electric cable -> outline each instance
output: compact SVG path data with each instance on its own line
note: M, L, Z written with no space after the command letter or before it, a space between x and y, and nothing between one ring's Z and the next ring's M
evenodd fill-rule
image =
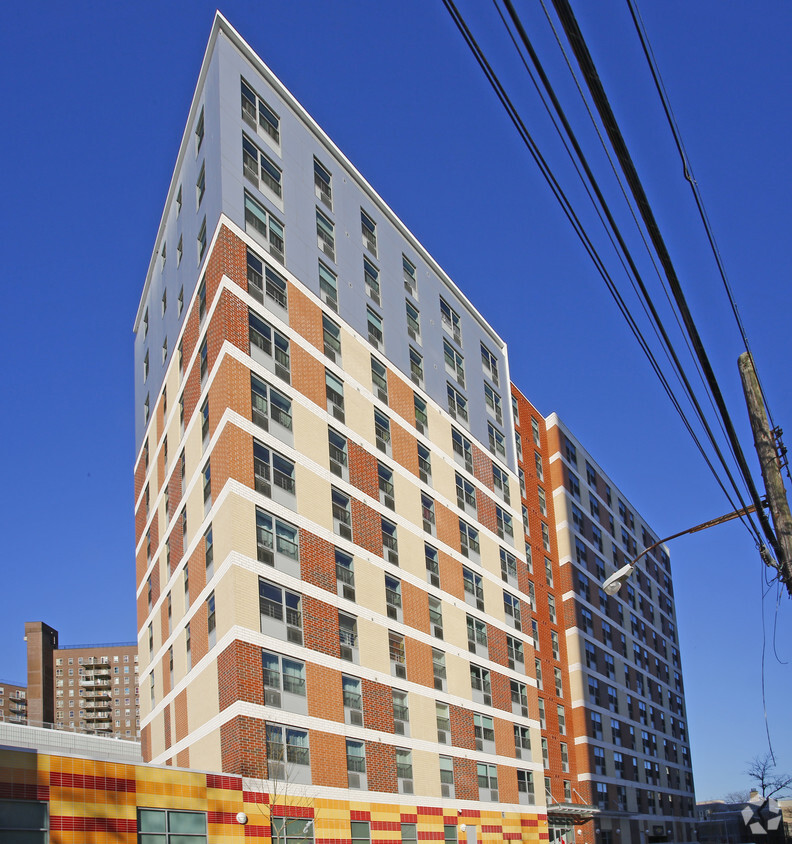
M679 128L648 37L642 17L634 0L626 0L636 30L666 117L682 161L685 179L690 185L700 217L736 322L746 351L752 354L748 339L727 274L725 266L708 216L706 211L698 184L693 174L692 167L683 142ZM757 372L760 393L769 417L771 428L775 426L767 399Z
M671 293L657 263L656 257L650 247L644 230L638 221L637 214L629 197L621 175L617 169L610 151L605 143L599 125L594 117L589 102L584 93L580 82L559 35L556 25L549 13L545 0L540 0L540 5L580 97L587 114L609 164L646 251L669 306L675 322L690 356L709 403L716 415L717 422L732 455L736 463L736 456L727 436L723 422L719 415L713 398L707 387L704 375L679 315L673 304Z
M586 158L537 54L510 0L503 0L505 6L547 94L584 170L588 181L595 193L599 204L607 218L610 229L614 234L631 270L628 276L638 284L642 300L650 308L652 321L661 334L665 350L671 357L678 376L681 380L700 421L734 489L740 504L740 509L745 509L746 505L693 390L633 258ZM523 58L524 64L532 81L536 83ZM734 509L738 509L731 498L727 496ZM562 141L568 152L570 152L563 137Z
M769 543L778 556L782 556L778 541L763 510L760 497L737 436L720 388L684 295L669 253L618 125L568 0L552 0L559 17L620 163L666 274L680 312L711 391L727 430L727 435L732 444L737 462L756 510L758 520Z
M551 170L487 59L452 0L443 0L445 6L507 113L562 208L563 211L606 284L610 292L665 390L718 484L730 502L729 494L684 413L657 361L614 283L602 260L574 211L569 200Z

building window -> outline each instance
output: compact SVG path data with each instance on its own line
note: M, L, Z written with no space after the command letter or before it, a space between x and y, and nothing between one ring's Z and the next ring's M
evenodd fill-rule
M459 521L460 541L461 553L465 556L472 559L478 559L480 554L479 535L478 531L470 525L460 519Z
M267 247L271 255L283 264L284 260L284 229L283 224L267 211L265 207L246 190L244 194L245 216L246 231L250 232L255 235L258 242Z
M279 117L275 113L253 90L242 78L241 83L241 96L242 118L253 128L260 129L276 143L280 143L280 135L279 131L280 123Z
M424 374L423 359L420 353L411 346L409 348L410 372L411 380L419 387L423 387Z
M523 643L519 640L511 636L506 635L507 657L509 668L516 669L518 666L522 669L524 665L524 652Z
M341 358L341 331L339 325L336 323L325 314L322 315L323 331L323 346L325 355L332 361L340 364Z
M438 553L436 549L425 543L425 565L429 582L434 586L440 587L439 562Z
M287 309L287 284L285 279L267 264L261 261L255 254L248 250L247 255L247 290L250 295L262 304L270 304L265 302L265 296L280 308Z
M314 182L316 195L328 208L332 210L332 177L330 172L314 157Z
M484 599L482 581L482 577L466 567L463 567L463 585L466 603L476 607L479 611L484 611Z
M385 453L389 456L391 455L391 444L390 425L389 418L379 410L375 408L374 413L375 441L377 449Z
M469 472L473 473L473 467L472 446L469 440L456 429L452 427L452 446L455 461Z
M352 540L352 528L351 505L349 496L339 490L333 488L331 493L332 505L332 514L335 533L348 540Z
M202 106L197 122L195 132L195 136L196 156L201 148L204 138L205 133L204 110Z
M493 462L492 467L493 484L495 491L499 493L501 497L506 504L510 504L510 497L508 476L506 472L499 467Z
M403 748L396 748L396 765L399 793L408 794L413 794L413 772L411 751Z
M420 343L421 330L420 329L420 314L418 308L413 305L408 299L405 303L406 316L408 332L408 336L413 340Z
M337 276L327 267L321 261L318 263L320 299L336 312L338 308Z
M327 411L336 419L342 422L345 421L344 405L343 382L329 370L326 370L326 389Z
M206 600L207 614L207 624L209 647L212 648L216 643L216 623L215 600L214 592L211 592Z
M345 613L339 612L339 625L340 657L341 659L356 663L358 662L358 642L357 623L356 618Z
M487 426L488 430L488 442L490 450L505 460L506 455L505 446L505 436L496 428L492 424L488 422Z
M376 224L368 214L361 208L361 220L362 242L364 247L375 257L377 256L377 247Z
M388 392L387 369L382 362L372 355L371 358L371 365L372 387L373 391L380 400L387 405L388 401Z
M342 693L345 716L345 723L359 726L363 726L362 688L362 684L359 678L342 675Z
M371 844L370 828L369 822L355 821L350 821L351 839L351 844Z
M426 434L428 426L427 402L415 393L414 394L414 402L415 424L416 429L419 433Z
M177 245L177 267L180 266L183 255L183 236L180 236ZM183 287L180 291L180 297L178 303L178 315L182 315L181 314L183 307Z
M398 579L386 574L385 577L385 594L387 614L390 619L402 622L402 607L401 584Z
M505 591L504 590L503 595L504 611L506 616L507 622L511 624L516 630L521 630L521 613L520 602L518 598Z
M369 307L367 307L367 324L368 340L375 348L380 349L384 341L382 317Z
M380 305L380 292L379 269L365 257L363 258L364 272L364 283L367 294L375 304Z
M441 297L440 300L441 322L444 329L451 335L458 345L462 346L461 339L461 327L459 314Z
M196 184L196 201L197 207L200 207L205 193L206 184L205 173L205 163L203 163ZM164 252L163 254L163 263L164 261Z
M346 749L348 780L348 788L363 789L367 788L366 775L365 744L361 741L356 741L352 739L346 739ZM357 822L351 822L354 828ZM368 829L368 822L363 825Z
M303 645L302 624L302 609L301 596L259 577L259 592L260 626L262 633L299 645Z
M353 558L339 549L335 548L335 563L337 587L337 593L347 600L355 601L355 588Z
M398 554L397 529L395 524L383 518L381 522L383 553L384 558L389 562L398 566Z
M515 557L503 548L500 548L501 575L503 580L517 586L518 584L517 565ZM531 599L533 604L535 600L535 596Z
M411 294L414 298L418 298L417 287L417 282L416 267L406 256L402 255L403 269L403 277L405 290Z
M270 815L271 828L271 839L278 844L314 844L314 819L303 817L280 817Z
M484 386L485 401L488 411L495 419L499 424L503 424L503 419L502 404L500 395L493 390L486 382Z
M498 365L498 361L494 354L481 342L481 352L482 364L484 371L491 379L494 384L498 386L499 380ZM517 419L517 414L515 414L515 419Z
M450 414L453 418L466 424L468 423L467 399L449 382L447 382L447 391L448 409Z
M299 532L296 527L285 522L256 507L256 529L257 557L258 561L295 575L299 577L299 546L298 542Z
M295 471L295 463L255 440L253 444L254 466L254 479L256 492L293 507L292 499L296 494ZM284 495L290 498L283 499Z
M264 697L265 705L286 709L290 711L307 713L305 664L301 661L263 650L262 655L262 662ZM304 699L295 701L295 697Z
M157 844L199 844L208 840L207 833L207 813L170 810L148 809L140 808L137 813L138 841L143 842L157 842Z
M348 469L348 444L346 438L331 428L328 428L329 464L331 473L348 481L349 474Z
M476 516L477 512L476 492L474 485L461 476L458 472L455 476L456 484L456 492L458 507L471 515Z
M479 790L479 800L498 801L497 766L484 763L477 763L477 775Z
M300 776L295 766L304 767L309 776L310 757L308 737L308 732L290 727L266 723L266 735L268 770L269 778L283 781L287 770Z
M443 651L433 648L432 655L434 686L435 690L446 691L446 681L447 677L445 655Z
M443 341L444 353L445 370L449 374L463 387L465 386L464 361L463 356L446 340Z
M497 532L499 537L508 541L513 542L514 534L512 516L500 507L496 505L496 509Z
M271 423L275 423L287 431L292 431L292 402L286 395L275 389L251 372L251 391L252 421L259 427L267 431L271 430ZM276 434L278 429L273 429Z
M316 211L316 221L317 243L322 252L335 262L335 247L334 224L330 218L317 208Z
M199 264L203 257L207 243L207 238L206 217L204 217L201 224L197 238L198 258Z

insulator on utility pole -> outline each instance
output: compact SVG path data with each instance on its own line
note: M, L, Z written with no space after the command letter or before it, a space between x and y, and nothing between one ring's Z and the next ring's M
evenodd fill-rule
M771 512L777 540L778 566L779 577L786 586L788 592L792 597L792 517L780 469L780 462L771 430L751 355L747 351L739 356L739 367L756 449L759 459L766 492L768 506Z

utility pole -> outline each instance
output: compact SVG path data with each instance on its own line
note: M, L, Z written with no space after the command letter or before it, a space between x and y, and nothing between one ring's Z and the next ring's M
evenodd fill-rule
M739 367L756 448L759 459L767 497L767 502L773 519L779 552L778 567L779 577L785 584L789 594L792 598L792 517L780 469L779 457L769 423L751 355L747 351L739 356Z

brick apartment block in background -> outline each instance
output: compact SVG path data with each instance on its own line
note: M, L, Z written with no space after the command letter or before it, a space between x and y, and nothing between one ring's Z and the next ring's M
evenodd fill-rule
M0 679L0 720L23 723L27 721L27 689L26 685L14 683Z
M27 722L33 725L51 724L62 729L136 738L139 734L138 666L137 644L133 642L63 646L59 647L57 631L42 622L29 622L24 625L27 647Z

